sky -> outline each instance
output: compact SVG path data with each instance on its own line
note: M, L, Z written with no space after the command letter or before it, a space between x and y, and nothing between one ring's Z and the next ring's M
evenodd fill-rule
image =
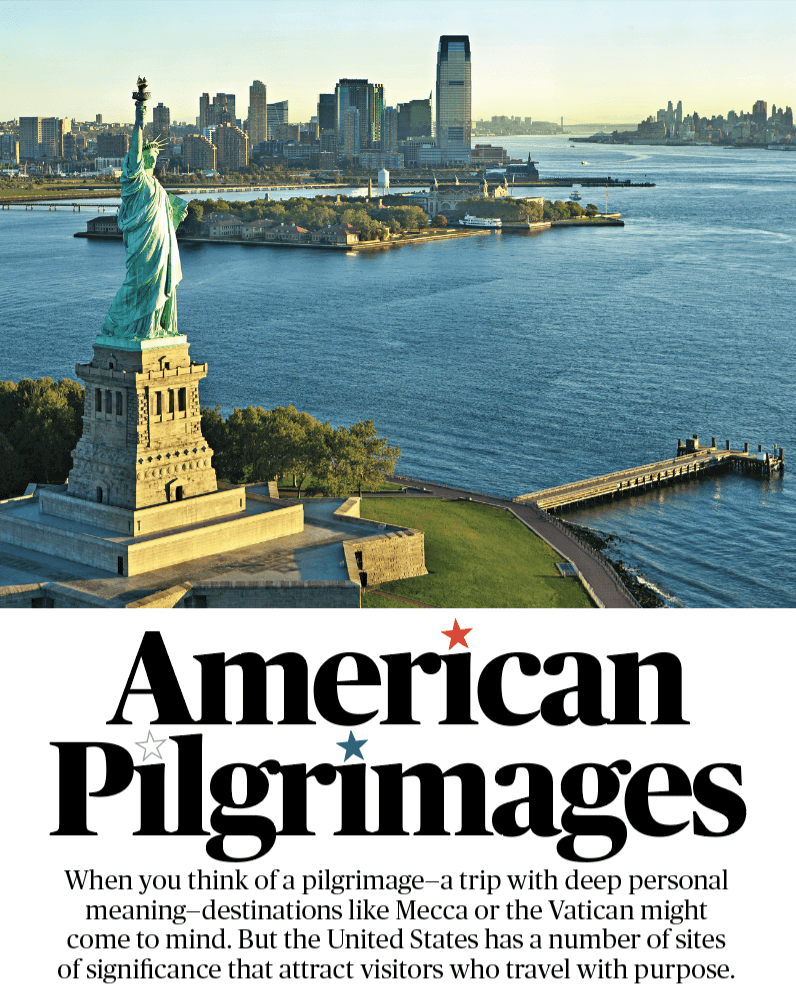
M195 122L200 92L235 93L237 117L246 117L249 85L256 78L266 83L269 102L290 100L290 121L305 121L316 112L317 94L331 91L340 77L362 77L384 85L387 105L427 96L434 90L437 42L441 34L469 34L472 53L472 118L502 114L569 123L636 122L681 99L684 112L705 115L750 111L755 100L796 107L796 77L793 45L796 34L795 0L582 0L486 2L482 0L389 0L325 0L167 0L82 2L77 0L0 0L0 35L4 44L0 67L0 121L29 114L90 120L100 112L106 121L132 121L132 94L138 74L146 75L154 104L161 100L170 108L172 121Z

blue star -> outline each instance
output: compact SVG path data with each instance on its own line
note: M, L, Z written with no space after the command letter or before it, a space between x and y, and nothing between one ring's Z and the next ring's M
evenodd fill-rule
M346 752L344 763L352 756L356 756L363 760L364 758L360 748L369 740L355 740L352 730L350 731L348 740L344 742L338 742L337 745L343 748Z

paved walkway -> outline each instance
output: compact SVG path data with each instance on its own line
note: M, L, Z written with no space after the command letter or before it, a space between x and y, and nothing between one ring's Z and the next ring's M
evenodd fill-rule
M450 500L466 499L508 509L531 530L562 555L564 559L575 565L599 602L606 608L639 608L639 604L632 596L616 574L597 551L586 545L556 520L545 514L539 508L490 495L398 476L385 477L390 482L427 492L398 494L407 498L439 497ZM384 493L384 497L396 494Z

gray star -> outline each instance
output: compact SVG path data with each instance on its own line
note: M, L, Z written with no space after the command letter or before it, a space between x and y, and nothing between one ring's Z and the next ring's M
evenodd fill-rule
M144 750L144 762L151 755L163 760L159 747L167 740L155 740L150 729L146 741L136 742L136 744Z

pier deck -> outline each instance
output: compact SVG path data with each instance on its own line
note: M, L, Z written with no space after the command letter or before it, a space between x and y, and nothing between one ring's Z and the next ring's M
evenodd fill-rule
M679 442L676 457L514 497L513 502L538 506L540 509L557 513L571 507L593 502L617 499L691 479L697 479L731 470L753 475L768 476L784 470L784 450L775 447L773 453L765 453L760 445L757 453L749 453L748 444L742 450L720 449L715 446L701 448L697 438L689 440L686 446Z

